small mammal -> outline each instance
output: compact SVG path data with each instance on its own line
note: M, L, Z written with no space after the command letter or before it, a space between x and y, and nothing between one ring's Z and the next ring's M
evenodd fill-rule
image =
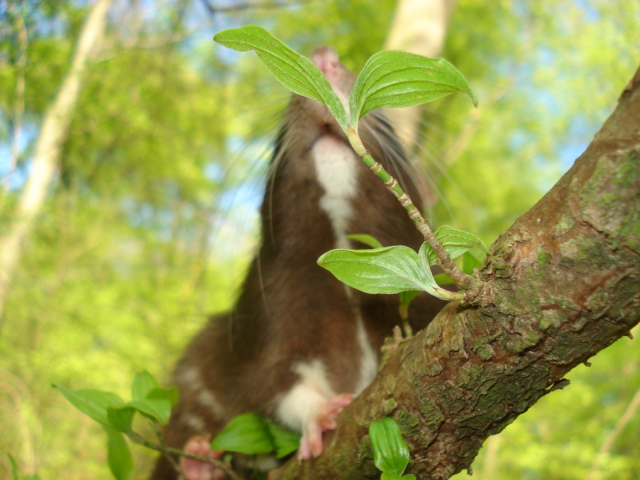
M273 173L268 182L261 210L262 243L243 284L236 306L231 314L215 317L190 343L173 376L182 396L164 433L168 445L201 453L202 442L193 439L200 435L217 434L232 417L247 411L257 412L303 434L297 457L302 460L322 454L322 432L334 429L336 416L376 375L382 342L400 322L397 295L369 295L348 288L315 263L320 255L333 248L364 248L346 237L352 233L371 234L384 245L405 244L417 250L423 239L399 203L358 158L326 108L314 100L294 95L286 110L284 124L278 136L272 160ZM359 130L366 148L407 190L416 204L421 206L423 195L415 180L419 175L405 158L401 144L383 115L375 111L361 119ZM333 49L321 47L310 58L322 71L345 104L356 77L342 65ZM425 326L445 303L423 294L412 303L408 318L415 331ZM165 458L160 458L151 479L176 479L176 474ZM215 469L208 478L224 478Z

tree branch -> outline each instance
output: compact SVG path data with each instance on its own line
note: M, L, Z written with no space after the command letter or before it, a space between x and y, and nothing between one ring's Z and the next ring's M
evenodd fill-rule
M618 106L584 153L548 194L496 241L480 275L485 282L480 307L469 307L452 301L427 328L386 356L376 380L341 415L338 428L325 444L325 453L320 458L300 463L292 461L270 475L271 479L377 478L367 431L372 420L391 415L400 425L413 457L408 470L419 478L444 479L470 466L486 437L498 433L561 382L567 372L626 334L640 321L640 159L640 69L619 99Z

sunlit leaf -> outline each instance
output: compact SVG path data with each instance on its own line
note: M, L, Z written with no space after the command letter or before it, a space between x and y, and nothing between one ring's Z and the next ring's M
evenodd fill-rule
M365 64L353 88L350 99L351 124L356 126L358 120L367 113L378 108L390 108L407 107L426 103L455 92L463 92L470 96L475 105L477 102L464 76L444 58L434 59L406 52L396 51L383 51L372 56Z
M214 41L229 48L242 52L250 50L254 50L263 63L280 82L293 93L314 99L326 106L342 128L347 128L347 120L344 108L328 81L316 65L307 58L294 51L261 27L251 25L223 31L214 36Z
M421 268L417 253L409 247L403 246L394 246L367 250L350 250L340 249L327 252L318 259L318 264L327 269L342 282L352 287L367 293L378 294L393 294L410 290L423 290L428 291L435 286L430 271L425 271Z
M487 249L481 239L471 233L455 229L446 225L441 227L435 232L435 236L445 249L452 259L454 259L464 254L470 250L476 248L486 253ZM438 259L436 254L426 241L421 246L419 253L421 260L430 266L436 265Z
M455 229L447 225L444 225L435 232L436 237L443 245L452 258L456 258L473 248L477 248L486 253L488 250L483 241L479 238L471 233Z

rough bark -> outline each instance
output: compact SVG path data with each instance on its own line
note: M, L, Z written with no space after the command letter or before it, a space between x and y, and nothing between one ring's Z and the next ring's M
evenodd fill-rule
M25 243L33 227L36 218L41 209L58 165L62 146L68 131L84 78L87 64L104 32L108 12L112 0L98 0L93 7L81 31L70 70L63 82L51 106L47 109L36 145L29 178L19 201L11 228L4 237L0 239L0 326L2 321L7 296L11 281L20 260Z
M402 50L429 57L435 57L439 56L444 46L450 17L457 0L399 0L396 9L388 37L385 46L385 50ZM406 108L389 110L387 114L394 125L399 127L398 133L407 146L417 145L419 130L421 106Z
M496 241L479 276L486 284L475 305L449 304L429 327L388 354L376 379L341 415L338 428L328 441L323 456L313 461L291 462L271 474L270 478L356 479L380 477L373 464L367 432L370 422L388 415L398 422L412 453L408 471L421 479L445 479L470 466L486 437L499 432L543 396L564 385L564 374L629 332L640 320L640 69L619 99L619 104L585 152L547 195Z

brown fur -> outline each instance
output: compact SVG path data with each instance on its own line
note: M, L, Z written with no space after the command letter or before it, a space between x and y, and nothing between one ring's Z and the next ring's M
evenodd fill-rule
M384 339L399 321L397 295L372 295L356 292L349 296L344 286L315 262L320 255L336 246L331 221L318 205L323 189L317 180L309 150L314 141L328 132L347 141L324 107L310 99L294 96L287 109L285 123L279 135L272 161L272 172L261 209L262 244L252 263L233 312L213 319L191 342L176 370L175 380L181 392L181 399L166 430L166 440L169 445L182 448L191 436L204 433L216 434L232 416L247 411L255 411L273 418L279 398L292 387L299 377L290 368L297 362L320 358L325 362L329 381L336 393L352 392L359 377L360 347L356 339L355 311L359 308L374 350L378 353ZM404 210L378 179L373 176L362 162L358 162L358 194L353 203L356 212L348 228L349 233L369 233L386 245L404 244L417 249L423 240ZM380 114L374 112L361 121L360 132L366 147L385 168L402 182L418 205L423 197L412 179L420 177L406 160L398 139ZM433 297L421 296L411 305L410 318L414 330L425 326L443 305ZM335 90L349 93L355 77L340 65L340 75L333 85ZM156 466L152 479L176 479L175 473L163 458ZM216 414L199 399L203 390L213 393L221 408ZM194 414L205 422L200 431L185 422ZM199 372L200 384L184 374L186 368Z

